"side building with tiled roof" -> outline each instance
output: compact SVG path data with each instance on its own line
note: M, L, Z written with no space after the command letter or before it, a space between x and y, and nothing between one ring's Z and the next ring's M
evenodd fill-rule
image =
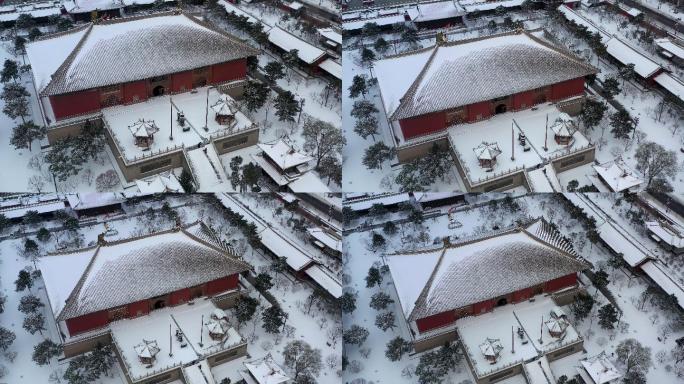
M578 274L591 266L575 253L570 243L546 221L539 219L528 224L498 231L483 236L451 242L446 240L443 245L425 249L396 252L385 256L385 261L389 268L404 316L416 340L436 334L447 333L458 319L490 312L496 307L528 300L537 295L552 293L578 286Z
M40 260L39 266L45 285L50 307L66 345L79 339L106 333L111 322L145 316L158 309L180 305L199 299L209 298L220 307L229 307L240 294L239 275L251 270L251 266L239 257L201 222L184 228L178 228L145 236L107 242L101 235L96 245L78 250L49 254Z

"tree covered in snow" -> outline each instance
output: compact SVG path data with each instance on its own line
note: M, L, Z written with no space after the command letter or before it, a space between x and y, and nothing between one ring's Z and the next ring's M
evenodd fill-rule
M96 179L96 188L98 192L103 192L111 190L119 184L119 179L117 173L112 168L98 175Z
M610 120L611 132L615 138L622 139L628 139L634 130L636 126L628 111L624 109L620 109L611 115Z
M369 302L370 307L378 311L381 310L386 309L388 305L394 302L389 295L383 292L377 292L371 296L370 304Z
M354 293L347 291L340 297L339 302L341 309L343 313L352 313L356 308L356 296Z
M379 34L381 31L380 27L377 23L373 22L368 22L363 25L362 30L362 34L365 36L373 36Z
M393 157L394 153L393 149L389 147L383 142L379 141L372 145L366 149L363 157L362 162L368 169L381 169L384 162L389 160Z
M672 356L676 364L680 364L678 363L684 362L684 336L679 338L675 340L675 345L672 351Z
M438 179L444 180L452 164L451 157L447 149L440 147L435 143L429 153L423 157L415 159L403 165L402 169L396 177L395 181L400 187L400 191L404 192L415 191L422 191Z
M54 343L51 339L47 339L34 346L32 357L33 361L37 363L40 367L41 366L49 364L52 358L58 356L62 353L62 349L61 345Z
M374 232L372 232L371 237L371 249L375 251L385 246L386 242L384 238L381 234Z
M116 361L116 357L113 349L112 344L104 344L98 343L96 347L89 356L88 367L91 372L98 377L103 375L110 376L110 371Z
M383 331L387 331L389 329L393 330L396 326L396 319L393 311L386 312L380 313L376 315L375 324L377 327Z
M611 76L606 78L603 82L603 90L607 97L612 98L621 92L619 81L615 77Z
M295 122L295 115L300 112L300 104L295 98L294 94L289 91L284 91L277 96L275 100L276 115L277 115L280 121Z
M366 81L366 77L363 75L355 75L352 80L352 84L348 88L351 99L356 98L360 95L364 97L368 91L368 85Z
M12 344L16 338L16 335L10 330L1 326L0 327L0 350L5 351L9 350L8 349Z
M632 62L620 68L619 73L623 81L622 86L624 88L625 81L630 81L636 78L635 66Z
M234 308L234 312L237 322L237 327L239 331L241 325L248 322L253 318L259 303L257 299L249 296L240 296L237 300Z
M291 49L283 55L283 59L287 67L290 68L288 79L289 80L292 72L297 64L298 64L299 58L299 53L298 49Z
M420 359L415 372L421 384L438 383L442 383L442 377L459 365L462 359L462 355L458 344L448 344L435 351L428 352L423 354Z
M0 94L0 100L4 101L3 113L12 119L21 119L22 123L26 123L26 118L29 114L29 104L28 97L30 97L30 93L20 84L16 83L6 83L3 88L3 90Z
M588 129L592 129L598 125L602 120L608 108L606 104L600 101L595 100L589 97L585 102L583 106L581 111L580 118L584 125Z
M354 324L349 327L349 328L344 330L343 337L343 341L347 344L361 346L366 340L369 334L368 330L358 325Z
M383 37L379 37L374 43L374 48L377 52L382 53L386 52L389 47L388 43L387 42Z
M328 185L332 181L339 186L341 186L342 180L342 164L336 156L328 156L321 159L320 163L316 169L322 177L327 179Z
M580 322L586 318L590 314L594 304L594 300L593 297L587 294L580 294L575 296L575 300L571 305L571 310L574 316L576 321Z
M648 189L653 184L654 180L665 178L671 178L675 176L678 168L677 161L677 156L675 152L666 150L662 145L652 142L644 142L639 145L635 154L635 158L637 161L636 169L642 173L646 179Z
M599 325L604 329L611 330L615 328L615 324L618 319L618 313L615 308L612 304L606 304L599 309L598 313L599 321Z
M0 82L5 83L12 81L16 81L19 77L19 73L18 64L15 60L6 59L3 65L2 73L0 71Z
M376 60L376 57L374 52L370 49L366 47L362 47L361 50L360 55L362 64L368 66L374 61Z
M281 308L279 305L275 304L263 311L262 316L262 327L267 333L276 334L281 332L281 328L285 325L285 322L288 316Z
M20 292L18 291L23 291L26 289L30 290L34 283L33 278L29 272L25 270L19 271L17 280L15 280L15 291Z
M184 166L179 179L179 182L183 189L186 193L190 193L194 192L195 188L194 183L192 176L189 171L188 172Z
M49 169L59 181L64 181L71 176L76 175L81 169L83 164L89 160L94 158L103 151L106 143L103 126L99 123L86 120L78 135L72 135L57 141L51 145L51 149L45 156L46 163L49 164Z
M316 159L316 167L320 166L323 159L327 157L337 157L346 143L346 140L340 129L327 122L314 118L308 118L304 123L302 130L302 136L305 140L303 148Z
M265 78L272 84L276 83L278 79L282 79L285 75L284 68L282 63L275 61L271 61L264 66Z
M98 377L89 368L89 356L84 354L71 359L67 368L64 373L63 378L68 381L69 384L86 384L94 382Z
M361 136L365 140L369 136L371 136L375 142L374 136L378 134L378 121L376 117L372 115L367 115L367 116L360 118L356 120L354 128L354 132Z
M625 384L646 384L647 382L646 377L644 373L640 371L633 370L625 374L622 379L622 383Z
M624 365L626 374L632 371L639 371L644 373L648 371L652 364L651 351L650 347L643 346L640 342L633 338L629 338L620 342L616 348L615 353L616 353L618 362Z
M7 298L7 296L0 292L0 314L4 312L5 305Z
M309 383L315 383L322 367L322 355L320 349L312 348L309 344L304 341L299 340L295 340L290 342L284 347L283 352L284 364L292 370L294 383L300 384Z
M379 112L375 105L371 101L367 100L358 100L354 102L351 113L351 116L357 119L368 117L367 116L376 114Z
M418 41L418 37L417 32L415 29L407 27L401 34L401 40L411 45L415 45Z
M38 28L34 27L29 31L28 36L30 41L34 41L39 37L43 35L43 33Z
M243 98L246 107L248 111L253 112L263 107L266 103L270 94L270 90L268 86L261 82L249 80L244 89Z
M260 273L255 277L254 286L257 290L264 291L266 291L273 287L273 282L271 276L267 273L263 272L261 273Z
M42 139L45 137L47 130L45 126L38 126L32 121L27 121L18 124L13 128L12 135L10 142L16 149L23 149L21 148L32 150L32 141Z
M602 289L607 286L610 281L609 282L609 277L606 271L602 268L599 269L599 270L595 272L592 279L591 279L593 284L597 289L597 291Z
M20 299L20 302L18 306L18 310L23 313L27 314L36 312L39 308L44 307L44 305L39 298L31 294L24 296Z
M381 284L383 279L379 269L374 266L371 266L368 271L367 275L365 278L366 284L366 288L371 288L377 285L379 287Z
M404 355L412 350L412 344L408 341L399 336L397 336L388 342L386 348L385 352L385 356L391 361L397 361L401 359Z
M45 325L45 319L42 313L36 312L27 314L24 320L22 325L25 330L31 334L38 332L42 335L42 331L46 330Z

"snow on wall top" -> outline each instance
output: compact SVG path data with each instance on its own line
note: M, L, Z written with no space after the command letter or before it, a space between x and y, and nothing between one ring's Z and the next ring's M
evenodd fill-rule
M78 210L102 207L111 205L120 204L126 201L126 199L123 194L114 192L106 193L94 193L85 193L67 194L66 197L69 204L72 209L77 211Z
M675 43L669 38L661 38L659 39L654 39L655 44L662 49L676 56L681 59L684 59L684 47L681 46Z
M318 33L323 37L340 45L342 44L342 35L334 29L332 28L320 28L316 30L318 31Z
M610 162L598 165L594 165L593 168L609 186L613 192L620 192L631 188L641 184L643 181L624 165L615 161L610 161Z
M260 359L254 360L249 362L245 362L244 365L251 374L257 381L260 384L277 384L284 383L290 380L290 378L283 369L275 362L270 353Z
M293 148L282 140L271 143L259 143L258 147L272 160L283 170L303 164L313 160L311 156L298 152Z
M249 270L250 266L246 263L233 257L226 251L208 242L204 241L185 230L173 230L144 237L131 239L100 245L81 251L56 254L41 259L41 270L46 278L47 291L58 321L64 320L150 298Z
M79 29L80 39L70 33L46 37L39 41L42 49L35 49L31 63L43 82L45 74L49 73L53 78L40 90L42 95L56 95L165 75L244 58L255 55L258 51L233 37L185 14L161 13L156 15L111 20L88 25L82 34ZM69 56L50 57L50 52L57 49L67 51ZM43 43L59 48L45 50ZM64 60L55 68L60 59Z
M464 240L458 243L420 251L410 251L388 255L387 260L405 316L411 321L493 298L584 270L589 265L576 255L569 242L549 224L540 219L526 226L501 231L482 237Z
M314 46L278 27L274 27L268 31L268 40L273 44L286 51L289 51L293 49L297 49L299 59L310 65L315 62L325 55L324 51Z
M453 108L517 93L597 73L595 68L568 53L525 32L509 32L487 37L445 43L413 53L403 54L376 62L376 74L387 113L394 119L403 119Z

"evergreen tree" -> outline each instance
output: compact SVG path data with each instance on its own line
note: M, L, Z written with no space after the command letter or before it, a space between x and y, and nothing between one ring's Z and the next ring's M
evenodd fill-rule
M378 311L386 309L388 305L394 302L389 295L383 292L377 292L371 296L370 307Z
M262 328L268 333L275 334L280 333L282 328L285 324L285 322L288 316L280 307L280 306L276 304L270 307L263 311L262 316Z
M262 291L266 291L273 287L273 284L271 276L267 273L262 273L258 274L255 278L255 280L254 287L258 290Z
M31 151L33 141L43 139L46 135L47 131L46 127L37 125L32 121L30 121L21 123L14 127L10 141L11 144L17 149L28 149Z
M277 258L272 262L270 267L272 271L273 271L277 274L283 273L287 268L287 258L283 257L278 257L280 258Z
M615 112L610 118L610 126L612 127L611 131L616 139L628 139L635 128L635 124L628 112L624 109L620 109Z
M592 296L584 294L580 294L575 297L575 301L571 305L571 309L576 321L580 322L588 316L592 309L594 304L594 300Z
M21 53L21 54L25 53L25 49L27 41L23 36L17 35L15 38L14 43L14 47L15 53Z
M10 330L1 326L0 327L0 350L5 351L7 351L12 344L16 338L16 335Z
M646 142L640 144L636 151L635 158L637 161L636 169L643 174L647 181L647 187L650 187L655 180L662 177L675 177L677 170L677 154L673 151L669 151L659 144L652 142Z
M195 191L194 182L192 176L186 169L184 166L179 179L180 186L181 185L186 193L191 193Z
M5 231L3 230L7 228L10 226L10 222L9 220L4 214L0 213L0 232Z
M582 108L581 115L580 115L585 127L588 129L592 129L598 125L602 120L608 108L605 103L589 98L585 102Z
M417 32L415 29L407 28L401 35L401 40L412 45L416 44L418 41L418 37Z
M391 236L397 233L397 228L395 224L393 222L389 221L385 223L383 227L383 231L386 235Z
M388 328L393 330L396 326L395 321L395 316L393 312L389 311L388 312L380 313L376 315L375 325L383 331L387 331Z
M362 28L362 34L365 36L373 36L379 34L381 30L379 25L377 23L373 22L368 22L367 24L366 22Z
M614 329L616 323L618 319L618 314L615 308L612 304L606 304L599 309L598 314L599 319L599 323L602 328L607 330Z
M633 370L625 374L622 379L622 383L625 384L646 384L647 382L645 375L642 371ZM639 15L643 16L643 13Z
M344 330L343 339L344 343L352 345L356 345L360 347L366 340L369 334L369 331L359 325L353 324L348 329Z
M331 156L326 156L321 160L319 165L316 169L322 177L328 179L328 185L332 181L336 183L339 186L341 186L342 180L342 165L337 157Z
M31 28L35 25L35 21L30 13L23 13L18 16L18 17L15 22L15 27L18 29L27 29Z
M351 113L351 116L357 119L361 119L371 115L377 114L379 112L375 105L371 101L367 100L356 100L353 105Z
M356 308L356 295L350 292L344 292L342 296L340 297L339 301L341 309L343 313L352 313Z
M380 37L375 41L374 45L374 49L378 52L383 53L388 50L388 45L387 41L384 38Z
M30 41L34 41L39 37L43 35L43 34L38 28L34 27L29 32L28 36Z
M371 136L375 142L374 136L378 134L378 122L376 116L370 115L360 119L357 119L355 123L354 132L361 136L365 140L369 136Z
M401 359L403 355L411 351L412 347L411 343L399 336L397 336L388 342L386 347L385 356L391 361L397 361Z
M0 75L0 81L5 84L11 80L16 81L19 77L19 71L18 64L15 60L6 59L4 62L3 69Z
M346 140L340 129L327 122L313 118L305 120L302 130L302 136L305 140L303 148L316 159L316 167L319 167L324 158L329 157L338 156L346 143Z
M614 77L610 77L606 78L603 83L603 88L604 92L608 98L611 98L620 93L621 91L618 80Z
M33 240L27 237L24 243L24 251L25 255L32 255L37 254L39 249L37 243Z
M4 312L5 305L7 298L7 296L1 293L0 294L0 314Z
M20 292L18 291L23 291L26 289L30 290L33 285L33 279L30 273L25 270L20 270L16 281L15 279L15 291Z
M423 384L440 384L442 381L442 374L436 366L437 361L440 357L439 352L431 351L421 355L418 365L416 366L415 373L418 377L418 383Z
M20 299L20 302L18 306L18 310L23 313L27 314L36 312L39 308L44 307L44 305L39 298L31 294L24 296Z
M295 340L290 342L284 347L283 352L284 363L293 373L293 378L294 383L312 383L316 382L315 378L319 376L322 365L322 358L320 349L314 349L306 342L299 340Z
M65 31L70 29L73 27L73 23L69 18L63 17L62 19L61 17L57 23L57 30L60 31Z
M89 356L87 367L92 375L99 378L101 375L109 376L111 370L114 364L117 361L111 344L106 344L98 343L93 351Z
M372 267L369 268L368 273L365 279L366 283L366 288L371 288L377 285L379 287L381 284L383 279L381 274L378 268L372 266Z
M295 115L300 112L300 104L295 98L294 94L289 91L285 91L277 96L275 100L276 115L277 115L280 121L284 121L295 122Z
M17 83L6 83L3 88L3 92L0 95L0 99L4 101L3 113L12 119L20 118L23 124L26 122L26 118L29 114L29 107L28 98L30 95L26 89L21 85ZM14 139L12 144L16 146Z
M89 359L87 355L83 354L78 356L74 358L69 361L69 365L65 371L63 377L70 384L88 384L94 382L97 378L88 368L88 361Z
M30 313L25 317L22 325L25 330L31 334L38 332L42 335L42 331L46 330L45 325L45 319L42 313L35 312L37 313Z
M367 66L371 64L376 58L375 54L371 49L364 47L361 50L361 60L362 64Z
M238 331L242 324L246 323L252 319L255 313L258 306L258 300L249 296L240 296L236 302L234 309L235 316L238 324Z
M270 94L270 90L268 86L260 82L250 80L245 86L243 96L247 110L253 112L263 107L266 103Z
M635 78L636 77L635 66L632 62L620 68L619 72L620 76L623 80L622 87L624 88L625 81L629 81Z
M364 154L362 161L363 165L370 169L381 169L384 162L389 160L394 156L394 151L383 142L379 141L367 148Z
M272 61L264 66L264 78L272 84L276 84L277 80L282 79L285 75L284 68L281 63L276 61Z
M46 339L35 346L32 356L33 361L37 363L39 366L48 365L53 357L59 356L62 352L62 347L51 340L50 339Z
M373 232L371 241L372 247L372 249L377 250L377 249L385 246L386 242L383 236L377 233Z
M355 75L352 80L352 84L348 88L351 98L355 98L361 95L365 98L365 96L368 91L368 86L366 82L365 76L361 75Z

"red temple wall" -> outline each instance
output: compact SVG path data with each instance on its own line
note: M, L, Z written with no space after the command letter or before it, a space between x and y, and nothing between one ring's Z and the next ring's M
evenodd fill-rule
M56 119L59 120L68 117L98 111L100 110L100 98L98 90L87 90L81 92L59 95L50 96L49 99Z
M130 318L146 315L150 312L150 305L148 300L142 300L128 305L128 314Z
M192 89L193 81L193 71L187 71L183 72L176 73L171 75L171 88L172 92L181 92L188 91Z
M567 98L573 96L580 95L584 93L584 78L579 78L573 79L552 85L551 94L551 99L555 101Z
M137 82L124 83L124 103L129 104L127 103L141 102L147 100L148 96L147 81L145 80L135 81Z
M545 283L544 288L545 292L551 292L556 291L560 289L576 285L577 283L577 274L573 273L566 276L561 277L557 279L552 280Z
M94 329L102 327L107 325L109 321L107 311L101 311L66 320L65 322L70 335L72 335Z
M218 83L245 78L247 74L247 63L246 59L242 59L224 63L216 64L211 67L211 83Z
M437 112L407 119L399 120L399 122L404 138L409 139L418 136L442 130L446 127L446 114L443 112Z
M223 292L229 290L234 289L238 287L238 274L233 275L211 281L206 283L206 295L211 295Z
M513 109L516 110L524 109L532 107L534 104L534 94L531 90L513 95Z
M492 107L490 101L485 101L477 103L471 104L467 106L467 114L469 122L473 122L490 117L492 114Z
M452 323L456 320L453 310L444 312L416 320L416 325L420 333L433 329L448 325Z
M173 306L183 304L189 301L190 301L190 290L191 289L187 288L186 289L182 289L177 291L170 294L170 305Z

